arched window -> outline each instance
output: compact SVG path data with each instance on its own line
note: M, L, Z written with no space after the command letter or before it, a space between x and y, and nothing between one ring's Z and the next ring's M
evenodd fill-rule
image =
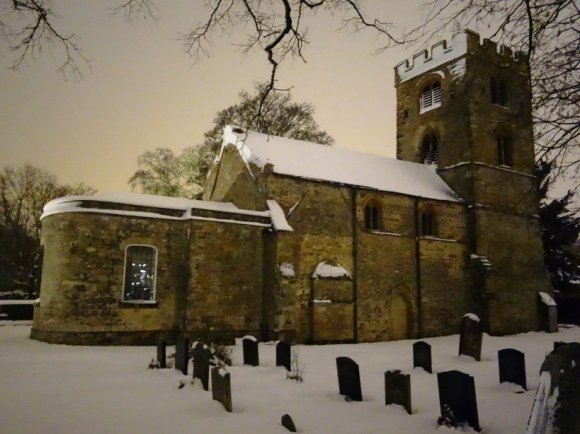
M425 135L421 143L421 162L425 164L432 165L438 165L438 141L436 133L432 131Z
M422 236L436 236L436 228L435 215L431 207L427 207L422 210L420 216L421 221L420 222L420 232Z
M422 89L420 100L420 114L430 110L441 106L442 100L442 91L441 86L439 82L433 82Z
M497 104L505 107L508 103L508 98L507 85L504 80L499 80L493 77L490 80L490 91L491 101L493 104Z
M123 301L134 302L152 301L155 300L155 285L157 250L153 246L141 245L130 245L126 247L125 264L125 271L123 289Z
M365 224L365 230L380 230L380 208L378 204L374 201L369 201L365 206L364 210Z
M498 164L503 166L512 167L513 162L512 155L512 149L511 140L509 136L505 134L501 133L496 133L496 140L498 160Z

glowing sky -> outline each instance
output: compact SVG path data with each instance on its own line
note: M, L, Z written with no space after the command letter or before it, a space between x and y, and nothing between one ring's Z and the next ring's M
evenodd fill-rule
M135 170L138 155L158 147L168 147L179 153L184 147L200 143L216 112L237 102L240 89L251 90L254 82L265 80L270 69L261 50L245 56L230 41L236 34L214 40L212 56L196 64L184 53L178 36L207 14L198 1L184 0L158 3L158 20L138 20L128 24L121 15L111 16L110 7L120 2L112 0L98 1L59 0L54 2L58 17L55 22L63 32L78 34L85 56L91 60L92 71L81 81L65 80L57 70L59 52L46 50L15 72L8 69L14 59L5 42L0 45L0 167L29 163L49 170L63 183L85 183L100 190L116 189L129 190L127 180ZM309 45L305 52L308 63L295 60L283 65L280 76L282 86L293 86L293 100L314 103L318 124L335 138L337 146L394 157L395 131L395 104L393 66L412 54L410 49L397 48L377 56L372 53L381 44L375 34L338 31L341 20L321 12L309 25ZM421 16L413 2L375 0L366 3L369 9L384 19L398 24L400 28L417 22Z

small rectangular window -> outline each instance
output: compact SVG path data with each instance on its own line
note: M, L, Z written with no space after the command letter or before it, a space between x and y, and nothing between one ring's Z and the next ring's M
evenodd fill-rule
M131 245L126 248L125 267L125 272L123 290L123 301L136 302L153 301L155 298L156 254L156 250L153 246L135 245Z

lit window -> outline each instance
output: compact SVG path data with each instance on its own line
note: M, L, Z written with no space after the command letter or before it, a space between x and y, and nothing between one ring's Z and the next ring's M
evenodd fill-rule
M512 167L512 157L511 142L510 138L506 135L502 134L497 134L496 139L498 158L498 164L503 166Z
M370 230L380 230L380 208L375 202L371 202L366 205L364 210L365 214L365 229Z
M421 93L420 104L420 114L430 110L441 106L442 100L442 90L439 81L431 84L424 87Z
M137 245L131 245L126 248L125 267L125 273L123 289L123 301L137 302L146 301L153 301L155 297L156 252L155 248L151 246Z
M434 132L430 132L425 135L421 143L421 162L428 165L433 165L437 166L438 162L438 142L436 134Z
M421 225L420 230L422 236L436 236L435 217L434 213L431 208L426 208L421 211Z

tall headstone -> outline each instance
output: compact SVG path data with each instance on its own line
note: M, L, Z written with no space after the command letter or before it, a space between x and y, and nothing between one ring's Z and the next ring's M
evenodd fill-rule
M408 413L408 414L412 414L411 394L411 389L410 374L402 374L400 370L390 370L385 372L384 376L385 388L385 405L396 404L403 406Z
M175 369L181 371L186 376L188 372L189 352L189 339L183 336L179 336L176 341L175 364Z
M481 361L481 355L483 331L479 317L474 314L469 313L464 316L461 322L459 350L459 355L465 355L473 357L477 361Z
M244 365L259 366L259 362L258 343L256 339L251 337L247 337L242 340L243 350L243 357Z
M441 372L437 374L441 419L449 421L452 424L459 424L465 422L469 423L475 430L480 431L474 381L473 376L454 370L452 371Z
M418 341L413 344L413 367L419 367L423 368L427 372L432 373L432 366L431 345L426 342L422 341Z
M157 360L159 368L164 369L166 368L166 343L164 340L160 340L157 344Z
M505 382L511 382L520 385L525 390L527 390L525 364L525 357L524 353L514 349L509 348L500 350L498 352L499 375L500 383Z
M201 380L204 390L209 391L209 376L211 353L210 349L207 346L200 342L198 342L194 348L192 353L193 357L193 378L198 378Z
M276 345L276 366L284 366L287 371L291 371L291 345L285 342L281 341Z
M354 401L362 401L362 395L360 377L359 368L358 364L348 357L337 357L336 360L339 388L339 393L345 396L345 398Z
M212 367L211 370L212 392L212 399L217 401L221 403L228 412L232 412L232 404L231 385L230 372L222 372L222 368L218 367Z

